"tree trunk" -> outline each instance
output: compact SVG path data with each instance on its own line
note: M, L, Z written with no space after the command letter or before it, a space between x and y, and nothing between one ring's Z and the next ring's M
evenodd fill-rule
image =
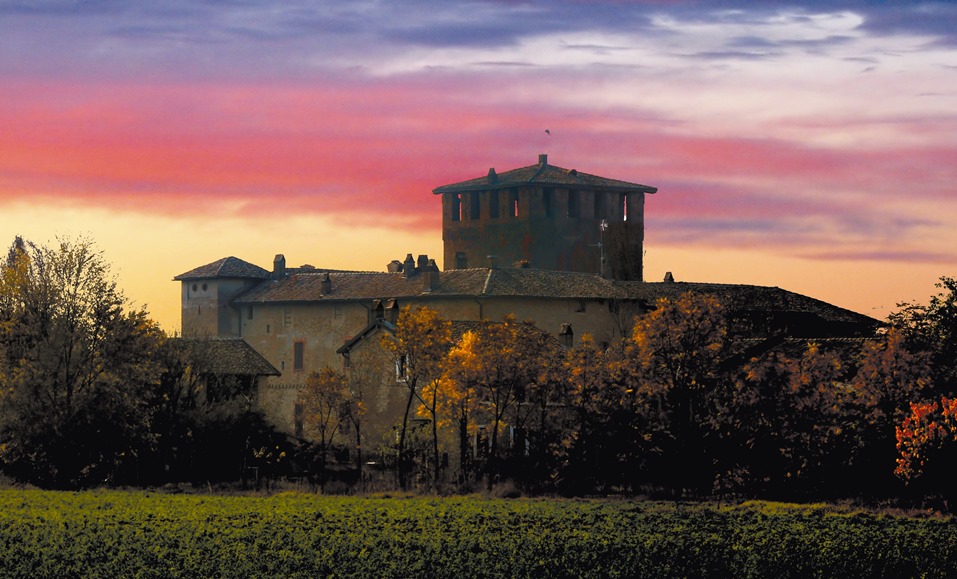
M403 415L403 419L398 446L398 461L397 465L399 485L402 490L406 490L407 484L406 476L405 443L409 415L415 394L414 384L409 385L409 394L405 411Z

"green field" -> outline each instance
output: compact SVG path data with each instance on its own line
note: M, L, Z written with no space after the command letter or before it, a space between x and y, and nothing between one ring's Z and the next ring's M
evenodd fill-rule
M751 502L740 505L688 504L643 501L452 498L365 498L286 494L266 497L169 494L140 491L61 492L5 490L0 491L0 575L7 577L312 577L335 576L390 577L948 577L957 576L957 522L950 518L887 515L825 506Z

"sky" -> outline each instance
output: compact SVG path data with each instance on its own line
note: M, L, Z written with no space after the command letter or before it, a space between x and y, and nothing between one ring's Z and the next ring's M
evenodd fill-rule
M902 302L927 301L939 277L957 275L957 2L816 1L768 2L712 1L386 1L0 0L0 243L8 247L17 234L42 245L80 237L94 240L133 307L145 307L168 332L179 331L180 293L173 276L230 255L270 269L275 254L284 253L288 265L379 271L409 253L442 256L440 201L430 192L438 186L534 164L543 152L554 165L659 188L646 201L645 280L660 281L669 270L677 280L778 286L882 319Z

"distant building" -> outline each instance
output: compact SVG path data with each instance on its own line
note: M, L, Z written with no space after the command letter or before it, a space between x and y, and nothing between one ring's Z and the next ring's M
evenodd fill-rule
M311 267L287 268L284 255L277 255L270 271L231 256L175 276L182 286L182 330L184 336L242 339L281 375L265 372L258 378L257 403L276 424L290 433L298 432L295 404L298 392L309 373L327 366L369 376L370 396L381 409L377 431L384 434L402 391L382 368L362 368L361 358L379 366L386 363L360 339L388 329L403 306L431 306L448 319L461 322L502 319L508 313L533 322L566 345L587 332L601 345L625 337L635 316L651 310L659 297L675 298L686 292L714 295L732 312L732 334L741 338L837 338L871 336L879 323L872 318L776 287L676 282L670 273L663 282L641 282L641 251L644 195L656 189L549 166L543 154L538 165L434 189L443 199L444 272L426 254L393 261L381 272L338 271ZM600 273L602 251L606 257L606 275ZM498 256L490 262L483 255Z

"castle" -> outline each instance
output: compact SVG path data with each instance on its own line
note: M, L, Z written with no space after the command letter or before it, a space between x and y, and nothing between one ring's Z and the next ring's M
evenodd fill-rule
M444 255L442 272L426 254L393 261L381 272L341 271L310 267L289 268L283 255L276 255L271 271L230 256L175 276L182 291L182 330L184 337L225 339L242 359L255 358L258 363L245 365L254 376L256 403L276 425L293 435L302 432L295 399L308 374L327 366L348 371L354 380L367 381L369 422L383 436L398 413L404 393L381 368L389 362L364 339L390 327L401 307L421 305L436 309L446 318L457 322L498 321L511 312L569 344L586 332L602 345L625 337L634 317L652 308L659 297L676 297L687 292L716 295L732 314L732 334L752 338L779 336L809 338L872 336L877 324L872 318L776 287L676 282L669 274L663 282L644 282L642 274L644 203L658 189L550 165L543 154L536 164L498 174L491 168L485 176L433 189L442 201Z

